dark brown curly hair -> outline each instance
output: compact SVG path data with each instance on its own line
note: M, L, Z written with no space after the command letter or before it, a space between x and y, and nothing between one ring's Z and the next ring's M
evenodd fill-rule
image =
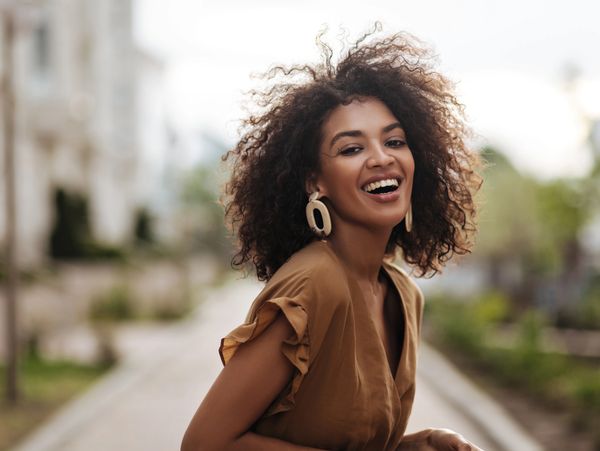
M453 94L453 83L432 69L435 56L415 37L404 32L374 40L375 31L366 34L347 50L337 64L332 63L333 50L318 37L317 41L323 53L321 64L273 68L263 77L271 84L267 89L251 91L251 98L260 110L249 115L242 123L241 138L235 147L222 157L231 164L231 178L225 186L223 204L230 229L239 238L239 248L231 260L234 268L252 262L259 280L268 280L291 255L315 239L306 222L305 206L308 201L304 183L310 175L319 172L318 150L321 138L321 127L328 113L358 97L373 97L382 101L402 124L416 164L412 192L413 230L408 234L401 223L394 227L385 253L392 254L400 247L405 261L418 269L418 276L433 275L455 254L470 253L476 228L476 204L473 197L483 181L477 172L481 164L478 154L467 148L466 139L471 135L464 119L464 109Z

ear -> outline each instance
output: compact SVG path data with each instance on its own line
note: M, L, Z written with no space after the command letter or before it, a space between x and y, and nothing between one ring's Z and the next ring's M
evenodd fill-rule
M312 173L308 175L305 181L305 192L309 195L315 191L319 191L322 197L324 194L324 188L322 183L320 183L320 177L316 174Z
M305 181L305 192L309 195L318 189L317 179L315 174L311 172L307 177Z

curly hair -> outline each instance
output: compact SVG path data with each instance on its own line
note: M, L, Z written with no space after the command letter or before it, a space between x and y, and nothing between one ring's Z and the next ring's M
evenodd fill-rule
M473 197L483 181L477 171L482 161L465 143L471 132L465 122L464 108L455 97L453 83L433 69L434 54L413 36L404 32L373 40L374 31L364 35L344 53L337 64L332 63L333 50L318 37L317 42L322 51L323 62L316 65L276 66L263 76L271 85L264 90L254 90L249 93L260 111L249 114L242 124L240 141L221 158L231 163L231 177L224 190L225 215L232 234L237 232L239 248L232 258L233 268L253 263L259 280L268 280L291 255L315 239L306 222L305 207L308 200L304 187L308 176L319 172L318 151L321 139L321 127L330 111L359 97L372 97L381 100L402 123L415 163L412 202L414 228L409 234L400 223L393 228L385 254L395 254L400 247L405 261L417 269L417 276L434 276L454 254L465 254L471 251L476 230L476 204Z

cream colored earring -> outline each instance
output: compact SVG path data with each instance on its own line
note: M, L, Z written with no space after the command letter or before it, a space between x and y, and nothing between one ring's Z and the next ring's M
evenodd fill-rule
M409 203L409 208L405 216L404 223L405 221L405 227L407 232L411 232L413 227L413 220L412 207L412 203Z
M307 203L305 211L307 220L310 228L314 233L322 238L329 235L331 232L331 219L329 213L325 204L319 200L319 191L316 191L309 195L309 202ZM321 216L323 224L322 228L318 227L315 216L315 210L318 210Z

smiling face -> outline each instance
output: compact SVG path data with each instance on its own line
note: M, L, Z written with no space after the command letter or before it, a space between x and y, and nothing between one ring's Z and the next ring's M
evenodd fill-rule
M313 189L318 188L321 194L320 198L325 198L334 222L334 231L337 222L342 221L372 228L393 227L402 221L409 207L414 173L414 161L406 140L406 136L401 124L384 103L377 99L368 97L353 101L347 105L341 105L332 110L322 127L322 140L320 146L320 172L309 188Z

